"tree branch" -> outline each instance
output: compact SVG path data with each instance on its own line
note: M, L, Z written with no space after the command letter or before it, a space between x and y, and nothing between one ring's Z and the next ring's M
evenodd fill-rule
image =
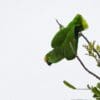
M90 74L95 77L99 80L100 80L100 77L94 73L92 72L88 69L87 69L82 61L79 57L79 56L76 55L76 57L85 70Z
M90 70L86 68L84 64L77 54L75 52L71 42L69 43L73 53L77 56L76 57L84 69L90 74L95 77L99 80L100 80L100 77L94 73L90 71Z

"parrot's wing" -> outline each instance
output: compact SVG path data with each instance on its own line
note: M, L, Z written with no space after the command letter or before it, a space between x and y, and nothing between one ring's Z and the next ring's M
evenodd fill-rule
M62 27L56 34L52 40L51 45L53 48L61 46L65 40L69 31L71 30L74 24L74 21L70 22L67 26L68 27Z
M83 23L79 23L82 24L83 24L78 26L78 24L74 24L72 23L72 24L70 24L71 25L71 28L70 31L68 31L68 33L63 43L63 48L64 48L64 56L67 60L71 60L74 59L76 56L77 55L77 48L78 48L78 39L79 39L79 32L84 31L88 27L87 24L85 20L82 20L83 21ZM73 21L73 22L75 22ZM73 25L72 25L73 24Z
M58 62L64 58L62 50L62 48L58 47L60 48L56 48L51 51L50 52L46 54L45 58L45 62L46 61L48 65L52 65L50 64Z
M63 44L64 52L64 56L67 60L71 60L74 59L77 53L78 43L78 33L75 33L76 29L75 31L75 26L73 26L73 27L69 32Z
M61 46L65 39L67 34L67 29L65 28L63 28L59 30L56 34L52 40L51 45L54 49L55 48Z

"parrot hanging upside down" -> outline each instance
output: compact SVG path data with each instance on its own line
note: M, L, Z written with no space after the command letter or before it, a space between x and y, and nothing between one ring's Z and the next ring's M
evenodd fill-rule
M63 25L62 25L56 20L60 27L60 29L56 34L53 39L51 43L51 45L53 49L45 55L45 60L48 65L52 65L50 64L54 63L58 62L64 58L68 59L66 60L71 60L75 58L77 54L78 42L79 36L79 32L83 31L88 28L88 25L86 21L82 16L83 15L77 14L71 22L69 23L67 27L63 27Z

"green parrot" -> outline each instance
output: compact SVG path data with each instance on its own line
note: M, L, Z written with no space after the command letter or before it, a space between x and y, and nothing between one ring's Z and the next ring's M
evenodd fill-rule
M59 23L60 29L56 34L52 40L51 45L52 46L52 50L45 55L45 60L48 65L52 65L50 64L54 63L58 62L64 58L68 59L66 60L71 60L75 58L77 53L78 43L79 36L79 32L83 31L88 28L88 25L86 21L82 16L83 15L77 14L74 18L67 26L68 27L65 27L62 25L57 21L58 25Z

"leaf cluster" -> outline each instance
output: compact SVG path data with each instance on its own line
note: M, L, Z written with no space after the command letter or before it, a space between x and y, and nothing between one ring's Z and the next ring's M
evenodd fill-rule
M96 60L97 63L97 66L100 66L100 59L99 57L95 51L96 50L100 54L100 45L97 44L96 46L95 41L91 42L88 45L83 45L83 46L87 50L88 53L86 55L88 55L94 58ZM94 49L95 49L95 50Z
M98 84L95 86L90 87L89 85L89 88L92 92L93 93L93 97L97 99L95 100L100 100L100 83L96 83Z

